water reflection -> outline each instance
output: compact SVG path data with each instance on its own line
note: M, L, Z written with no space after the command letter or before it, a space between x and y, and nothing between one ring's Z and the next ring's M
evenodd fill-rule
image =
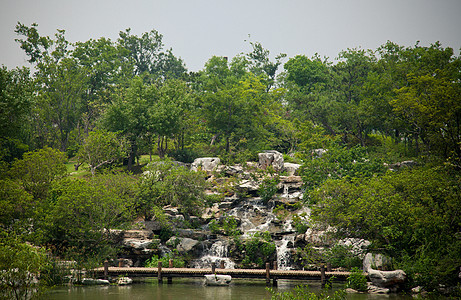
M215 286L209 287L203 285L204 280L198 279L174 279L171 285L166 284L158 285L156 279L150 279L127 286L105 286L83 287L59 287L47 293L43 298L53 300L84 300L130 300L153 299L180 300L193 299L214 300L241 299L245 300L270 299L271 294L266 289L264 280L233 280L232 286L224 287ZM394 295L349 295L347 299L360 300L368 299L383 300L391 299L394 300L412 299L408 296ZM299 284L306 282L299 282L279 280L277 290L288 290ZM320 291L320 283L316 282L309 282L310 290L316 292ZM343 288L337 283L335 289Z

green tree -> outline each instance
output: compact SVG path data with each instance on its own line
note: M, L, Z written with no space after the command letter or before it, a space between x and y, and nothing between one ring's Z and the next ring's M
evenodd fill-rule
M176 165L172 162L168 160L152 161L148 166L140 183L138 193L136 199L136 205L138 212L144 215L145 219L150 219L154 214L155 208L160 208L166 205L171 205L179 207L185 215L194 215L199 213L200 207L203 206L205 197L204 193L205 185L205 180L203 174L191 171L182 166Z
M233 73L234 70L228 64L226 58L214 57L207 62L205 69L202 73L201 81L204 89L199 96L201 101L200 111L206 119L206 126L213 135L211 144L221 138L224 140L226 154L230 152L232 144L235 145L245 141L262 142L267 132L264 127L265 115L264 110L270 102L271 94L267 93L265 85L260 78L256 77L251 73L246 73L239 77Z
M6 232L11 231L15 231L15 229L20 229L25 221L26 223L28 218L32 217L33 207L33 199L31 194L27 193L19 183L10 179L0 180L0 227Z
M130 198L133 194L133 181L125 175L115 175L110 174L92 177L90 180L66 178L55 182L50 193L49 201L41 206L42 213L36 217L36 229L34 233L35 242L45 245L52 245L57 255L66 255L80 262L96 258L100 263L108 255L114 255L115 249L112 244L110 229L121 228L132 220L131 202Z
M88 165L93 176L95 175L97 169L98 169L105 165L111 164L123 158L127 155L127 150L128 146L126 142L118 137L116 133L99 130L91 131L79 151L78 156L81 162L86 162Z
M340 179L327 181L311 194L319 204L313 208L311 217L314 221L328 224L337 228L337 233L341 238L348 237L365 238L372 242L372 247L388 254L419 284L425 285L429 289L435 289L439 283L452 284L457 280L456 266L460 264L460 243L456 233L461 223L459 211L460 207L459 173L447 167L433 167L427 166L395 172L391 172L381 176L351 181Z
M156 30L152 30L144 33L139 37L135 35L131 34L131 29L129 28L124 31L120 31L119 34L118 45L129 51L128 52L126 58L133 66L133 75L146 77L148 81L164 80L170 78L179 78L185 74L186 69L182 60L174 56L171 49L170 49L165 52L163 50L164 45L162 40L164 36Z
M37 99L33 115L34 131L37 146L42 147L46 145L59 148L65 152L69 143L69 134L77 125L85 106L82 99L87 87L87 70L78 64L76 60L71 57L70 43L65 39L65 30L58 30L53 39L40 36L35 23L28 27L18 22L15 32L23 39L15 39L30 57L29 62L34 63L36 71L35 75Z
M17 179L28 193L29 193L36 199L44 199L47 197L49 188L54 180L65 176L67 171L64 164L66 160L65 154L57 150L47 147L33 152L28 152L24 154L23 159L17 160L12 164L11 171L12 177Z
M107 108L102 118L102 124L108 131L119 132L124 135L129 142L131 147L129 153L128 168L130 169L138 155L138 147L143 139L150 142L155 133L153 130L153 119L150 113L152 109L158 101L159 97L159 91L157 86L153 84L145 84L139 76L131 80L128 89L121 88L112 103Z
M157 102L149 108L148 112L151 119L151 132L155 133L158 137L157 142L157 149L160 159L164 157L168 150L168 139L175 139L177 147L184 148L184 137L187 127L187 119L190 115L189 112L192 107L192 101L189 90L185 82L173 79L165 82L159 89L160 94Z
M0 236L0 299L30 299L37 295L39 287L35 282L41 271L45 268L46 262L46 257L44 251L21 241L15 237L9 236L2 232Z
M460 134L461 130L461 90L459 81L451 76L446 76L442 70L441 74L416 76L408 78L408 86L400 88L397 92L396 98L390 102L396 112L411 124L414 134L419 137L427 149L440 154L446 158L452 157L452 161L458 165L461 160L461 138ZM461 61L458 60L458 65L461 65Z
M9 163L15 158L20 158L24 152L28 150L29 136L29 130L28 126L33 103L33 90L32 81L29 75L29 70L25 68L19 69L9 70L5 67L0 67L0 147L1 145L0 159Z
M129 54L128 50L113 42L109 39L103 37L97 40L91 39L85 42L76 42L71 55L86 72L87 80L87 89L83 96L85 107L85 111L92 122L103 112L105 105L109 103L117 86L122 85L132 77L132 65L126 58ZM91 124L85 124L85 133L88 134Z
M275 62L270 60L270 54L269 50L265 49L259 42L253 42L249 41L252 48L252 52L247 53L245 57L248 63L247 64L248 71L258 77L262 77L262 81L266 84L266 91L269 91L273 86L275 84L278 67L282 64L282 59L286 57L286 54L278 54L275 58Z

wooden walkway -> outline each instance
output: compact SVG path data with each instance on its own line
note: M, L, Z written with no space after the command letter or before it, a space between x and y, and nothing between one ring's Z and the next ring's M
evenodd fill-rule
M202 277L207 274L229 275L233 278L237 278L266 279L266 283L270 283L270 279L275 279L273 284L277 284L275 280L280 279L305 280L319 280L323 283L330 278L334 276L334 280L345 281L351 272L341 272L313 271L291 270L249 269L237 269L205 268L201 269L195 268L151 268L129 267L103 267L94 269L96 276L101 278L106 277L116 277L120 276L135 277L157 277L160 283L163 277L167 277L169 284L174 277Z

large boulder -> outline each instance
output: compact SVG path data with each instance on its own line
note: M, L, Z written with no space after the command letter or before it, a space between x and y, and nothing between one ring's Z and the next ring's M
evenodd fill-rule
M168 245L172 246L176 245L176 249L182 254L189 253L187 252L195 251L196 246L199 244L199 241L190 238L176 237L172 237L165 243Z
M255 193L259 190L260 184L261 183L253 180L241 180L238 186L239 189L248 193Z
M372 285L381 288L387 288L391 291L395 291L399 290L404 283L406 279L406 273L402 270L384 271L375 269L372 267L381 267L386 265L386 257L380 255L375 254L367 253L363 261L363 265L364 269L367 273Z
M391 268L391 259L381 254L379 254L367 253L364 258L363 261L363 269L366 273L369 269L388 270Z
M287 172L289 176L296 175L297 175L297 170L302 166L299 164L285 162L284 164L284 168L286 172Z
M403 270L385 271L376 270L372 269L368 269L368 276L374 286L385 288L390 288L392 291L400 289L401 284L402 286L406 279L406 275Z
M216 169L220 163L220 159L216 157L207 157L203 158L199 158L195 159L191 166L191 170L196 171L200 170L205 171L208 173L210 173Z
M153 240L137 239L124 239L122 243L124 247L125 248L129 251L137 255L140 255L152 253L155 250L151 249L154 244Z
M278 171L283 171L284 167L284 161L283 156L280 152L273 150L268 150L258 154L259 160L259 167L263 169L265 169L270 166L272 166L275 171L280 172Z

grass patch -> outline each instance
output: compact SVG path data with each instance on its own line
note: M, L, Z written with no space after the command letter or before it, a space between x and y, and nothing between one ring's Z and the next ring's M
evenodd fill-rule
M78 170L76 171L74 166L76 163L77 162L75 158L71 158L65 165L67 170L67 172L71 177L80 178L91 176L91 173L87 164L85 163L79 166Z

